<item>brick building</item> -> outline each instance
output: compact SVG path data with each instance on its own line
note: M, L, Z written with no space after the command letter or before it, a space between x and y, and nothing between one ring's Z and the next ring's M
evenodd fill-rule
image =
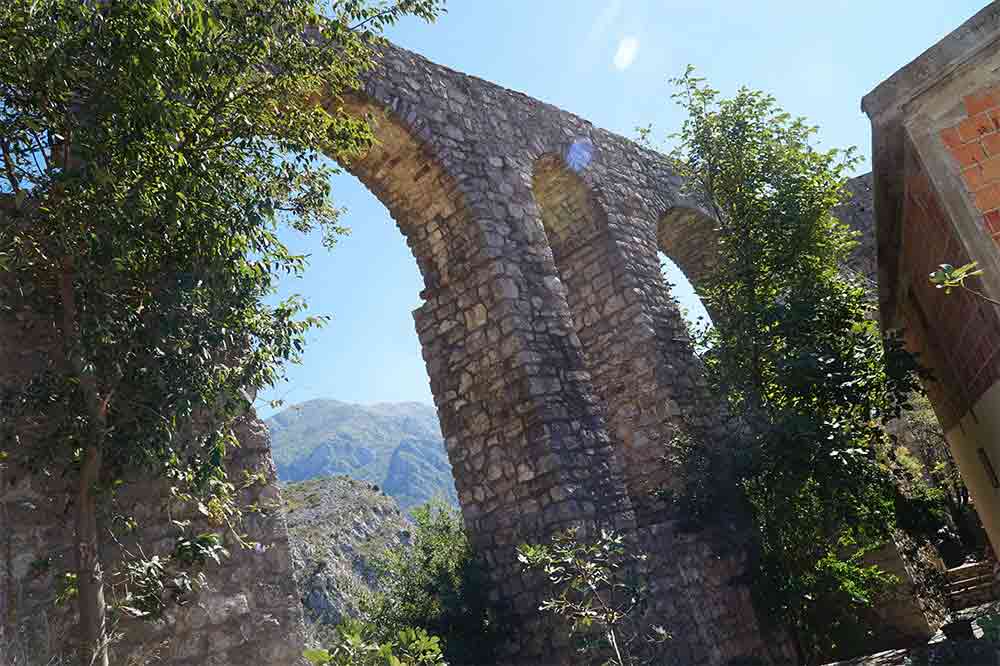
M907 343L935 375L925 385L995 550L1000 544L1000 309L993 301L1000 301L1000 2L995 1L865 96L861 105L872 121L874 178L880 306L883 328L903 328ZM979 295L960 289L947 293L930 282L927 276L941 264L961 265L976 261L984 274L967 282Z

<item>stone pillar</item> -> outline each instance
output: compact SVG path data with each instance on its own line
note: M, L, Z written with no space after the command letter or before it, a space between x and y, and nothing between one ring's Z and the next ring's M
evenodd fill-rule
M725 453L735 442L723 403L709 393L679 312L663 280L657 254L657 203L636 201L637 190L601 188L600 174L577 174L557 155L549 154L534 162L533 185L538 213L546 231L557 270L565 286L569 308L601 408L607 415L609 434L620 453L625 481L638 520L637 543L650 554L651 616L684 639L666 647L670 658L679 663L724 663L733 658L749 656L771 657L771 651L762 637L748 589L749 559L744 546L752 539L743 516L726 516L721 525L701 525L694 531L683 531L652 492L678 485L664 459L670 442L679 430L689 433L699 445ZM723 472L717 483L736 491L736 478ZM773 655L788 655L781 647Z
M649 554L654 614L677 634L686 635L684 643L669 647L676 663L724 663L749 655L768 660L791 659L792 651L778 628L773 635L766 635L750 598L753 538L747 516L742 512L733 468L727 466L741 440L720 396L711 395L676 303L665 284L659 262L657 233L662 208L634 192L602 188L595 197L607 212L610 256L616 294L624 306L607 319L615 339L628 341L628 345L620 347L615 370L607 371L617 381L608 392L611 429L627 442L631 454L626 472L639 520L641 541ZM674 470L660 460L678 432L690 436L696 445L716 454L721 464L710 472L720 491L720 502L732 502L707 524L693 524L643 495L658 485L684 492Z
M522 625L508 648L518 663L547 663L570 658L571 651L553 652L551 619L538 616L541 589L537 578L524 578L514 552L520 543L544 541L558 530L574 525L593 530L598 525L629 531L634 529L630 506L614 452L584 365L583 355L538 222L524 214L524 204L517 201L519 172L499 166L488 188L499 193L504 183L516 189L505 206L471 205L483 242L470 263L470 270L426 302L416 315L465 520L475 545L489 563L498 599L511 604Z

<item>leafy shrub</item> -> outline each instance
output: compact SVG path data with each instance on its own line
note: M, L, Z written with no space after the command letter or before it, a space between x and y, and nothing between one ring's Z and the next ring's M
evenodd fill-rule
M830 212L848 199L847 180L857 161L854 151L820 150L815 146L815 128L783 111L770 95L744 88L726 100L689 70L675 82L676 98L688 116L675 138L674 165L690 185L688 194L713 214L719 252L712 271L699 286L699 293L715 317L714 325L694 336L712 389L726 398L728 410L745 427L725 450L742 451L728 470L712 471L721 461L697 455L698 439L712 443L703 433L693 432L697 445L678 448L690 458L677 468L696 477L684 482L697 507L724 506L711 495L730 485L719 479L738 478L757 529L759 557L752 587L761 618L789 628L802 662L817 663L864 633L867 608L889 580L881 571L863 565L863 556L885 544L897 524L897 486L880 457L893 444L884 427L909 407L908 397L917 389L918 367L896 331L883 334L873 316L868 289L862 278L845 272L857 235ZM910 505L926 511L931 498Z
M642 620L647 603L640 568L646 556L629 547L623 536L603 529L593 541L581 541L575 528L556 535L548 545L523 545L518 548L519 558L526 568L543 571L553 589L554 596L545 600L540 607L540 611L553 613L568 620L570 634L578 639L578 651L587 663L605 666L629 666L645 663L660 663L647 654L652 646L670 637L662 627L645 627Z
M977 623L984 633L982 639L994 643L1000 643L1000 615L993 614L978 619Z
M362 617L372 625L372 633L379 641L388 641L407 628L419 628L441 639L443 653L451 664L482 664L494 662L496 649L502 634L498 613L488 598L489 584L483 567L474 554L458 512L441 502L432 502L413 510L415 525L410 546L391 550L376 558L373 564L383 589L361 602Z
M379 642L373 636L373 626L354 620L348 620L339 626L334 644L327 649L310 649L305 651L304 656L312 664L320 666L421 666L444 665L439 638L428 635L423 629L405 628L397 632L393 640Z

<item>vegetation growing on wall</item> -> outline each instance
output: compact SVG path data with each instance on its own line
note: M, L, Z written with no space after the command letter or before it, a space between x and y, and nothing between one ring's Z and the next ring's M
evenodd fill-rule
M250 407L245 390L268 386L281 377L283 364L298 358L307 331L321 320L302 316L303 302L293 298L272 306L264 303L278 274L302 272L306 258L289 253L275 233L282 223L303 232L321 228L330 243L341 230L330 195L328 156L347 157L364 150L373 139L364 121L340 114L336 102L370 63L373 40L383 27L408 14L433 19L440 0L402 0L386 5L354 0L333 3L333 20L323 17L324 3L307 0L162 0L155 2L82 2L78 0L11 0L0 5L0 183L8 218L0 228L0 265L11 277L2 300L11 306L41 313L56 323L62 348L24 390L3 398L3 451L15 462L76 478L70 502L76 515L76 566L70 578L80 617L81 664L106 664L110 636L101 541L107 529L136 528L130 516L108 517L104 511L127 470L143 468L169 479L175 498L195 504L216 529L240 532L234 482L224 472L228 452L235 444L232 423ZM160 572L137 553L114 575L129 582L111 602L117 610L137 615L154 614L169 597L178 570L221 556L217 534L195 534L181 521L175 553ZM23 429L44 420L45 434L32 442ZM314 103L325 92L334 102L329 112Z
M544 574L552 595L544 600L539 609L562 618L576 643L575 647L582 663L604 666L632 666L661 663L655 646L671 638L666 629L649 623L644 614L648 604L648 594L642 570L646 556L629 543L624 536L604 529L590 538L585 538L575 529L554 536L550 543L520 545L517 555L527 570Z
M309 648L304 653L305 659L317 666L422 666L445 665L438 637L428 635L423 629L400 629L392 639L379 641L371 637L376 632L373 625L354 620L345 622L337 628L330 648Z
M911 399L913 409L905 413L893 430L897 434L895 457L905 489L913 498L923 498L925 503L932 505L935 513L944 514L922 531L926 534L931 530L937 530L931 537L947 566L957 566L970 556L979 557L986 546L986 537L972 502L969 491L962 478L940 425L926 396L914 395Z

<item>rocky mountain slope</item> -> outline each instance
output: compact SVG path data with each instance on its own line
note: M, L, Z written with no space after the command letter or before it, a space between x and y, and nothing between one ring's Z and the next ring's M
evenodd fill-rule
M330 400L313 400L290 407L266 420L271 433L273 454L281 481L292 482L322 476L345 475L377 485L406 509L422 504L438 495L457 507L457 497L435 409L421 403L386 403L374 405L359 405Z
M319 478L282 486L282 497L288 529L293 569L307 619L313 624L334 625L346 616L356 616L359 599L377 586L372 567L373 558L383 550L408 544L410 535L410 524L394 500L368 483L340 476Z

